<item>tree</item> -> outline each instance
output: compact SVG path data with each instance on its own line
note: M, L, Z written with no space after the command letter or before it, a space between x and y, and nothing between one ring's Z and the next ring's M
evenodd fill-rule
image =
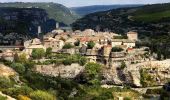
M28 56L24 53L23 52L20 56L19 54L18 61L19 62L24 63L28 61L26 60L28 60L26 56Z
M123 69L127 67L126 63L123 61L122 60L120 68Z
M46 49L46 57L50 57L52 54L52 48L50 47Z
M64 45L63 48L64 49L70 49L74 47L72 44L68 43Z
M85 77L87 81L87 83L92 85L96 85L100 84L100 80L101 78L100 73L101 69L101 65L97 63L89 62L91 63L87 63L85 66Z
M25 71L25 66L23 64L19 63L12 63L11 66L15 71L21 74L23 74Z
M56 100L56 97L53 95L47 92L39 90L38 90L36 91L35 91L31 93L30 94L31 99L36 100Z
M87 47L88 49L92 49L95 45L96 44L92 41L90 41L89 43L88 41Z
M81 57L79 60L79 64L82 66L84 66L85 65L87 61L86 57Z
M113 47L112 50L112 52L119 52L123 51L123 49L118 47Z
M33 49L32 53L32 57L35 59L40 59L45 56L45 52L43 48L35 48L37 49Z
M79 46L80 44L80 40L77 40L74 44L75 46Z

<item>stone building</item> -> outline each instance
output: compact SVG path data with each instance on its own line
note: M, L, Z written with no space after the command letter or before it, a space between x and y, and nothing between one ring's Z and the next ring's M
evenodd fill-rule
M136 32L131 31L127 33L127 36L129 40L137 41L138 39L138 33Z
M62 49L62 48L64 45L64 41L55 39L56 38L50 38L52 37L44 39L43 44L46 48L52 48L52 52L56 52L61 49Z
M46 47L43 46L40 40L41 39L36 38L35 39L24 42L24 48L25 46L24 52L29 55L31 55L33 49L41 48L45 50L46 50Z

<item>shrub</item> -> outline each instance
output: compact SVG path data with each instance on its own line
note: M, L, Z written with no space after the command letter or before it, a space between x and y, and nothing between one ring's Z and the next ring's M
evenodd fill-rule
M0 77L0 87L1 89L5 89L8 88L13 87L13 84L10 80L10 79L4 77Z
M63 48L64 49L70 49L74 47L72 44L68 43L64 45Z
M36 100L56 100L55 96L54 96L51 94L50 94L47 92L39 90L38 90L36 91L35 91L31 93L30 94L31 99Z
M85 70L85 77L87 81L88 84L97 85L100 83L100 77L101 65L96 63L91 62L87 64L86 63Z
M119 68L123 69L127 67L126 63L123 61L121 63L121 67Z
M33 49L32 53L32 57L35 59L40 59L45 56L45 52L43 48L35 48L37 49Z
M118 47L113 47L112 50L112 52L119 52L123 51L123 49Z
M64 65L71 65L72 64L72 60L67 58L67 60L66 58L63 62Z
M18 98L18 100L31 100L29 97L21 95L19 95Z
M52 54L52 47L51 49L50 47L46 49L46 55L45 53L46 57L50 57Z
M30 96L29 95L32 91L33 93L33 89L29 87L25 86L21 86L21 87L10 88L3 91L2 92L6 94L16 98L20 95Z
M12 63L11 66L14 70L20 74L23 74L25 71L25 66L23 64L19 63Z
M0 100L7 100L7 97L5 97L1 95L0 96Z
M92 49L95 45L96 44L92 41L90 41L89 43L88 41L87 47L88 49Z
M75 46L79 46L80 44L80 40L77 40L74 44Z
M86 57L81 57L79 60L79 64L82 66L84 66L85 65L87 61Z

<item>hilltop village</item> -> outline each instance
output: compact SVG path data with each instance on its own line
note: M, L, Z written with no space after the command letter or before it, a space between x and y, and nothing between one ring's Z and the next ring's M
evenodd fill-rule
M120 35L115 33L109 32L96 32L91 29L87 29L83 31L77 30L73 32L66 32L60 29L56 29L50 32L45 35L41 39L35 38L24 42L24 48L22 51L18 51L16 47L15 50L10 50L10 48L5 50L1 52L1 58L12 62L15 58L15 54L20 55L25 54L28 59L32 58L33 54L32 54L35 49L42 49L45 51L50 48L53 54L65 54L74 55L79 54L87 58L87 62L92 62L102 64L106 70L103 70L103 75L105 79L102 81L105 83L120 84L124 83L133 85L139 87L141 86L140 77L140 70L144 68L152 67L157 69L158 66L163 66L159 68L163 71L158 74L164 75L166 70L167 76L164 76L164 79L161 79L157 74L155 78L156 84L162 84L167 83L160 80L163 80L170 77L168 71L170 65L167 60L160 61L156 60L157 54L150 54L149 47L137 47L135 42L139 41L137 32L131 31L124 34L126 35ZM37 65L37 71L45 74L57 76L60 75L66 78L75 78L83 70L80 66L76 65L71 65L72 67L61 69L63 68L53 69L54 64L48 65L42 65L40 66ZM34 60L42 63L50 59L43 57L38 60ZM117 69L123 69L123 73L122 70ZM152 68L149 70L153 70ZM57 71L61 70L63 71Z

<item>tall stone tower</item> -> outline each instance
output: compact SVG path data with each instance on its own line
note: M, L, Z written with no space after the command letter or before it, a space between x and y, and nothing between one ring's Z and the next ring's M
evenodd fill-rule
M59 29L59 24L60 23L56 22L56 29Z
M38 32L37 36L39 37L40 33L42 33L41 28L41 26L38 26Z

